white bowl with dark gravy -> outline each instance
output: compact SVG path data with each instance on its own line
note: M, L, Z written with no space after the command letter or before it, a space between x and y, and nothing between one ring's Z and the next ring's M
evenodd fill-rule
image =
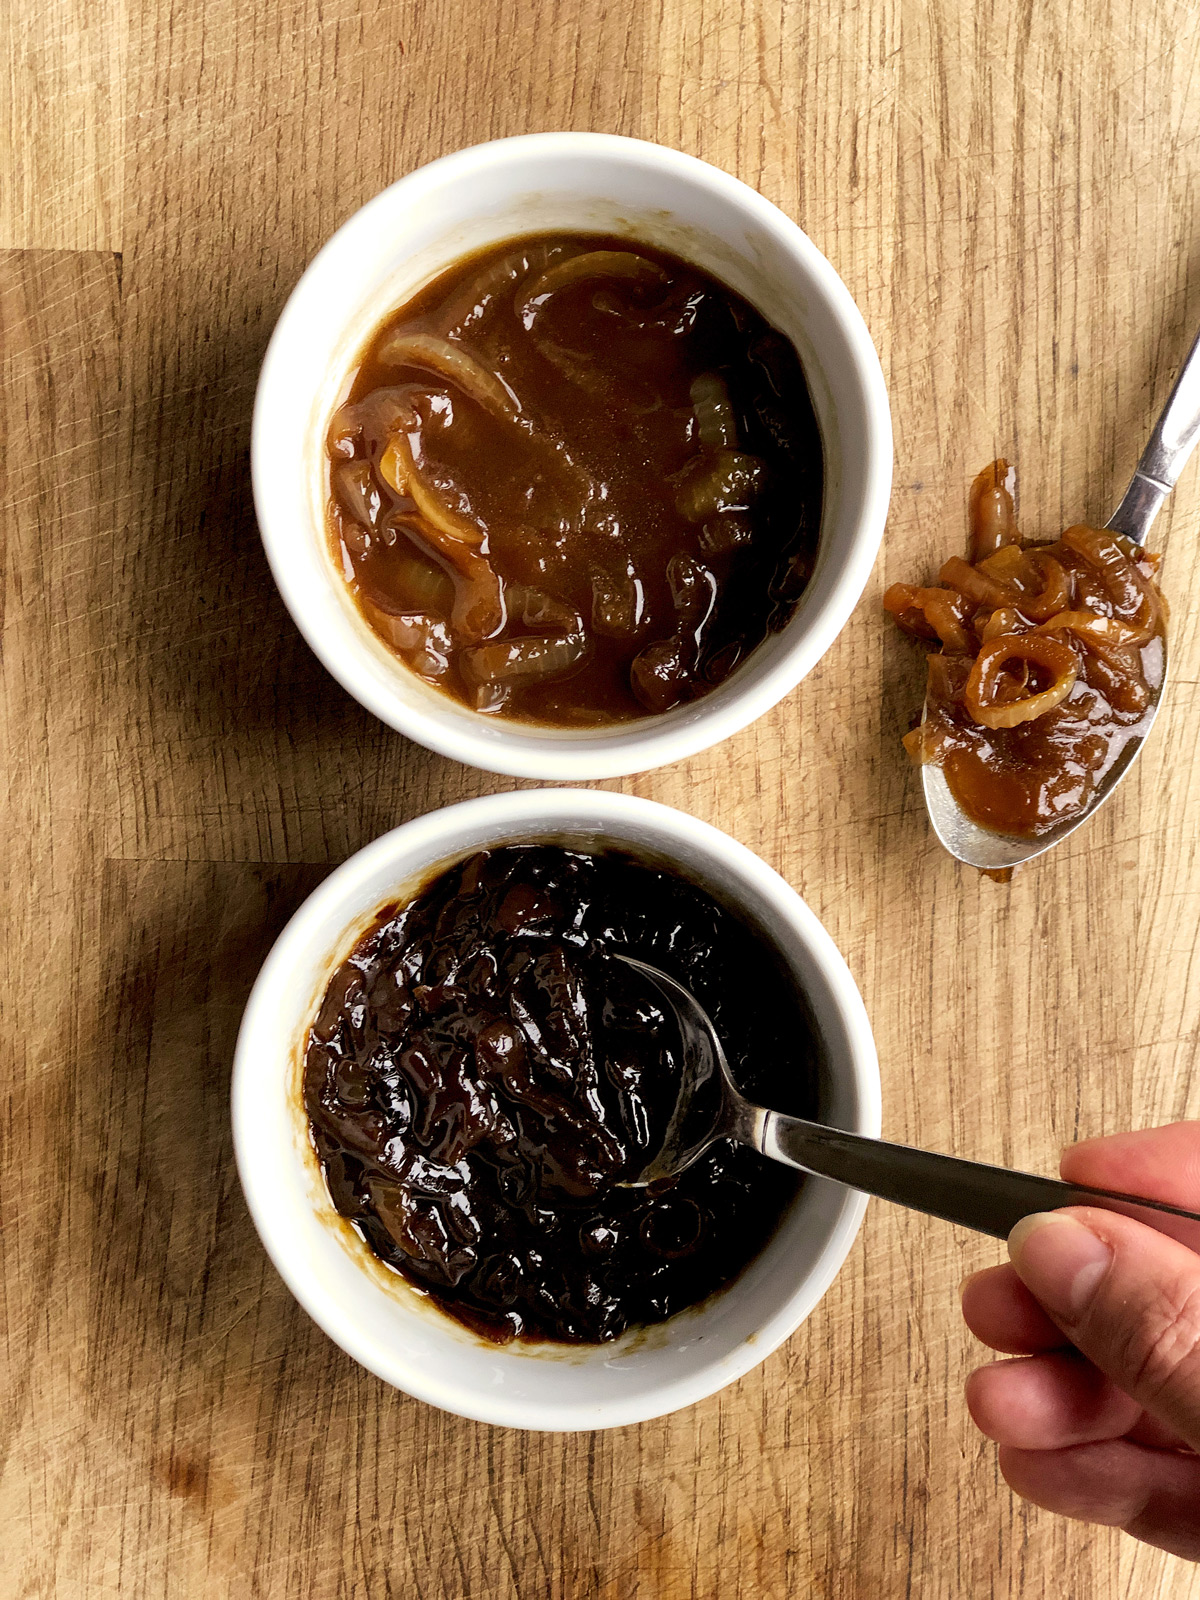
M472 800L417 819L378 839L337 868L297 910L264 964L245 1009L234 1062L232 1116L238 1168L251 1214L272 1260L303 1307L349 1355L387 1382L428 1403L484 1422L528 1429L588 1429L631 1424L696 1402L742 1377L796 1330L831 1284L859 1232L866 1197L817 1178L801 1181L750 1151L728 1148L663 1192L614 1190L621 1171L565 1130L583 1104L553 1067L530 1067L528 1083L501 1062L500 1110L539 1140L548 1126L559 1148L529 1151L538 1184L513 1234L471 1201L472 1185L509 1170L509 1146L464 1123L447 1067L466 1073L486 1099L499 1024L479 1016L508 1004L530 1046L544 1028L512 1001L512 938L497 941L498 969L449 1015L436 990L460 959L437 887L448 875L470 925L481 878L506 851L538 863L543 850L604 863L616 892L599 907L600 946L637 947L646 906L665 889L673 904L716 904L741 928L730 948L754 976L733 978L701 951L691 980L716 979L716 1008L730 1054L774 1098L811 1097L811 1111L829 1124L876 1136L881 1121L878 1068L869 1021L851 974L819 920L779 875L733 838L674 809L616 792L538 788ZM577 1132L607 1134L626 1126L613 1112L630 1085L628 996L593 966L582 970L603 1092ZM539 894L511 879L500 909L509 933L552 958L562 943L539 929ZM799 1009L773 1049L754 1028L770 994ZM495 1279L516 1249L527 1284L535 1251L544 1258L532 1300L515 1278ZM433 1063L430 1029L452 1048ZM417 972L410 959L418 946L435 971ZM700 1239L679 1221L704 1213ZM693 908L689 928L718 927ZM625 888L645 868L647 894ZM613 1254L602 1235L626 1229Z
M356 212L313 260L284 308L264 361L255 408L252 459L256 511L272 572L298 627L337 681L382 720L430 749L488 770L541 779L594 780L645 770L692 755L743 728L793 689L832 643L860 595L878 548L891 488L891 425L881 368L862 318L833 268L793 222L755 191L702 161L655 145L595 133L530 135L466 149L411 173Z

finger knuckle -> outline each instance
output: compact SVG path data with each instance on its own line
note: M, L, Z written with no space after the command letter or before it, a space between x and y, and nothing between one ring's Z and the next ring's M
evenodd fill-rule
M1144 1401L1151 1401L1168 1387L1183 1367L1200 1361L1200 1284L1170 1283L1158 1286L1152 1298L1131 1317L1121 1363L1137 1396Z

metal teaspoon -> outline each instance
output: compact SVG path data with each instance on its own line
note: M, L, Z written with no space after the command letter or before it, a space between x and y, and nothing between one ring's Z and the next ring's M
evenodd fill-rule
M921 769L925 804L934 832L949 853L967 865L993 872L1014 868L1040 856L1078 828L1107 800L1139 754L1161 702L1168 666L1165 658L1163 680L1144 717L1141 735L1130 740L1096 792L1085 813L1033 839L983 829L961 810L939 765L925 764ZM1142 546L1157 511L1174 486L1200 434L1200 336L1185 361L1126 492L1106 525Z
M710 1018L687 989L660 970L630 956L616 956L658 989L675 1017L684 1049L678 1096L661 1146L627 1187L642 1187L683 1171L718 1139L729 1138L752 1147L767 1157L875 1196L998 1238L1006 1238L1021 1217L1073 1205L1092 1205L1129 1215L1200 1249L1200 1215L1138 1196L1097 1189L891 1143L752 1105L733 1084L724 1051Z

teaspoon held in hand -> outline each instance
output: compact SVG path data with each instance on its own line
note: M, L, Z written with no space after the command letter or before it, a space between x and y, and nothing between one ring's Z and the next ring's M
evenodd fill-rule
M734 1085L724 1052L710 1018L688 990L665 973L628 955L616 956L658 990L676 1020L682 1044L682 1066L677 1098L663 1141L629 1187L643 1187L682 1172L716 1141L725 1137L750 1146L767 1157L868 1194L1003 1239L1022 1217L1071 1205L1096 1206L1129 1215L1200 1249L1200 1215L1138 1196L1097 1189L896 1144L759 1107L746 1100Z
M923 792L931 826L945 849L963 863L992 873L1006 872L1043 854L1082 825L1111 794L1142 748L1161 701L1168 666L1164 660L1163 678L1143 718L1139 736L1129 741L1097 790L1085 812L1048 833L1029 838L989 830L978 825L960 808L940 765L929 763L921 767ZM1174 486L1200 434L1200 340L1198 336L1183 365L1126 492L1105 526L1124 535L1143 546L1154 516Z

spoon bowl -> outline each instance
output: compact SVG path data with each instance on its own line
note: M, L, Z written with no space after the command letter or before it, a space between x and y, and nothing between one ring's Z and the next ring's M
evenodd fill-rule
M1169 651L1164 659L1162 680L1143 717L1140 733L1126 744L1082 814L1037 837L1025 837L989 830L974 822L962 809L951 790L941 766L930 763L922 767L922 787L929 820L941 845L959 861L987 872L1006 873L1045 853L1080 827L1109 798L1142 749L1159 708L1166 681ZM1200 434L1200 336L1190 350L1126 492L1106 526L1143 547L1154 516L1174 486Z
M667 1003L682 1039L682 1065L677 1097L661 1144L636 1177L624 1180L624 1187L644 1187L682 1172L720 1137L739 1137L744 1111L755 1112L734 1085L722 1045L707 1014L687 988L657 968L623 953L615 956L657 989Z
M1161 703L1166 676L1165 662L1163 683L1144 716L1141 734L1126 744L1094 796L1087 810L1053 829L1033 837L1014 835L986 829L972 820L960 807L939 764L927 763L921 767L923 793L930 824L943 847L960 862L986 872L1006 874L1046 853L1090 819L1098 807L1109 798L1140 752Z

